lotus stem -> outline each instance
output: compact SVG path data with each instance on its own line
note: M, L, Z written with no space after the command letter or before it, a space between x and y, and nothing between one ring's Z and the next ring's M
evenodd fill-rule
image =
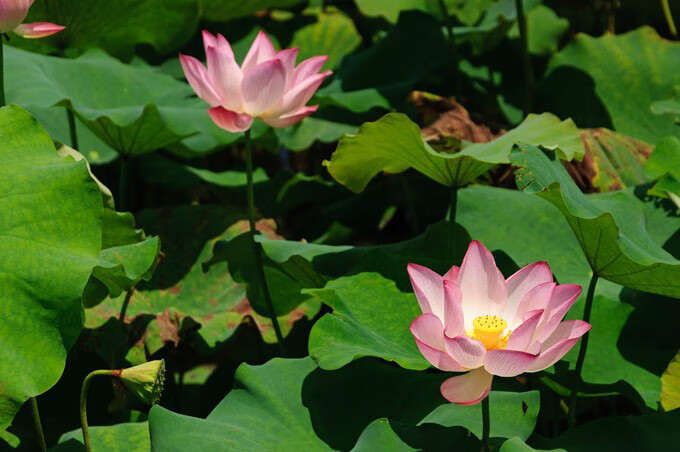
M125 318L126 314L131 298L134 293L135 289L133 285L126 293L126 295L120 311L119 318L120 323L123 325L125 324Z
M46 452L47 448L44 433L42 427L38 406L36 397L32 397L30 400L34 422L38 438L39 445L42 452Z
M71 109L67 107L66 109L67 113L69 127L70 137L70 144L72 149L78 150L79 147L78 142L76 125L74 113Z
M455 185L451 187L450 200L449 208L447 212L446 220L452 223L455 223L456 219L457 204L458 192L459 187Z
M677 30L670 8L668 0L661 0L661 4L665 18L669 28L671 35L676 39L678 35Z
M519 26L524 74L524 106L523 110L525 118L533 109L533 93L534 81L533 70L529 53L528 42L527 19L523 9L523 0L515 0L516 5L517 21Z
M447 212L446 219L449 223L450 227L449 240L449 251L451 259L455 258L456 241L454 236L455 232L456 217L457 205L458 191L459 187L454 185L451 188L449 207Z
M451 55L453 60L452 67L454 81L455 93L456 98L459 98L461 89L458 67L459 69L459 59L457 47L455 41L455 35L452 20L445 2L444 0L439 0L439 7L444 18L447 32L447 39L451 48Z
M119 211L126 211L128 208L128 204L127 200L128 194L128 186L129 178L128 174L129 170L129 164L128 157L123 154L119 155L120 169L119 175L118 208Z
M268 287L263 265L261 246L256 242L255 237L257 232L255 218L254 190L251 133L249 128L244 134L244 138L246 150L246 157L248 212L248 216L250 228L250 236L261 289L264 296L275 333L279 346L281 354L285 357L285 350L283 342L283 337Z
M490 432L490 394L482 400L482 421L483 425L482 436L482 441L481 452L489 452L490 450L489 446Z
M589 331L581 339L580 347L575 370L575 382L570 395L568 415L568 428L571 429L575 426L576 416L576 406L579 388L581 384L581 376L587 349L589 337ZM584 321L590 323L592 307L596 285L599 277L594 273L589 284L588 290L585 303L583 318Z
M91 380L95 377L100 375L111 376L116 376L116 373L121 371L105 370L96 370L87 375L82 385L80 399L80 418L84 444L87 452L92 452L92 448L90 438L87 417L87 397Z

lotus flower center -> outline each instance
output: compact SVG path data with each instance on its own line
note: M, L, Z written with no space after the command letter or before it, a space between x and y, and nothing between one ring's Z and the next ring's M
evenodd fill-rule
M509 324L499 316L492 315L477 316L473 321L474 333L474 338L480 341L485 346L487 350L496 349L504 349L507 342L507 335L501 336Z

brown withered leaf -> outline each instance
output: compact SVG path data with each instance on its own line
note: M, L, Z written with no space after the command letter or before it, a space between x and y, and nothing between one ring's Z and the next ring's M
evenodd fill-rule
M617 190L647 182L648 178L644 175L644 166L654 147L645 142L605 128L583 129L580 134L585 146L585 156L581 162L575 161L565 163L566 169L584 192L605 192Z
M468 111L455 100L420 91L414 91L411 95L410 100L415 106L420 118L420 122L424 125L422 131L425 141L432 143L439 143L467 141L477 143L482 143L490 141L505 132L494 133L487 125L476 123L472 120Z
M256 221L256 230L258 231L268 238L278 240L282 240L285 238L277 233L277 225L275 219L266 218ZM250 227L248 220L239 220L228 229L229 233L235 233L232 235L237 235L248 231Z
M181 321L181 316L177 313L172 311L167 307L161 314L156 316L156 322L159 328L159 333L160 339L164 342L172 342L176 348L179 344L180 340L179 328Z

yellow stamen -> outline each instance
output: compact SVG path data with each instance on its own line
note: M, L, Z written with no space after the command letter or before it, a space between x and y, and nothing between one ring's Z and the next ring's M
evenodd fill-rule
M505 348L507 341L507 335L501 338L502 332L507 328L508 323L500 317L492 315L477 316L473 321L474 333L474 337L483 343L487 350Z

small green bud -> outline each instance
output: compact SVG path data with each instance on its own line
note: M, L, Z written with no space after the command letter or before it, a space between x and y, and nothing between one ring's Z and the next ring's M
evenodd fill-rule
M165 367L164 360L156 360L133 367L121 370L119 378L130 392L147 404L152 405L156 403L160 398L163 388L165 373Z

